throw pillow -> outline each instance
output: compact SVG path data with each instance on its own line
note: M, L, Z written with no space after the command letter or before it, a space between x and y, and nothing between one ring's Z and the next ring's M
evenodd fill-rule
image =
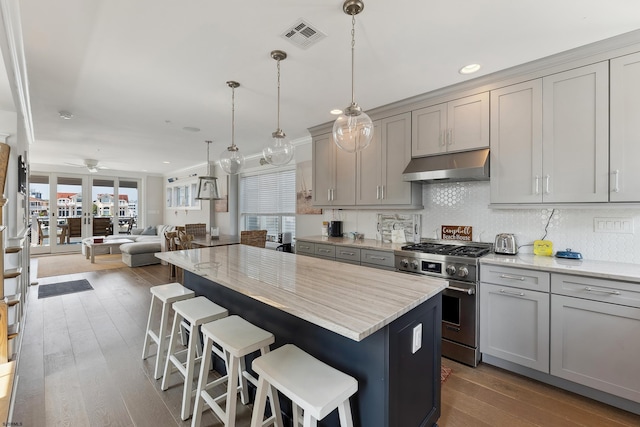
M156 235L156 227L154 226L148 226L142 231L141 235Z

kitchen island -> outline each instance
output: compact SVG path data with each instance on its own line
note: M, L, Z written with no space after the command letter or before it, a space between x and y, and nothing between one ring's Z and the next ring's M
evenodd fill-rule
M448 284L442 280L379 270L242 245L158 253L158 257L185 270L184 285L227 308L231 314L237 314L275 334L277 346L293 343L328 364L356 378L359 385L358 391L352 398L352 410L356 427L434 426L440 415L441 292ZM320 426L338 426L338 420L335 412L321 422ZM421 337L420 345L414 345L414 335ZM285 417L290 409L283 407Z

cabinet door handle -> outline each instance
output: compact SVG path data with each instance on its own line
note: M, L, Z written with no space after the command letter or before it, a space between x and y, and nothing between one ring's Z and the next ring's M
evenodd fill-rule
M522 297L526 295L522 292L518 292L510 291L504 289L500 289L499 293L512 296L514 296Z
M619 170L617 169L613 171L613 173L615 178L614 181L614 185L613 192L619 192Z
M535 195L539 195L540 194L539 190L540 176L536 175L535 178Z
M545 177L545 194L550 194L550 176L548 173Z
M588 287L585 287L584 290L588 292L594 292L607 294L616 295L621 295L621 292L617 290L600 289Z
M353 252L340 251L340 254L343 255L353 256L356 254Z
M454 131L455 130L451 129L449 131L449 145L453 145L454 143Z
M386 198L384 196L384 185L380 186L381 188L381 199L382 199Z
M330 253L331 251L327 249L323 249L322 248L318 249L318 252L326 253Z
M376 189L376 197L379 201L380 197L380 186L377 186Z
M443 147L444 146L446 145L446 135L444 130L439 133L439 146Z
M370 259L383 261L387 259L385 257L369 256Z
M331 189L328 189L328 193L327 200L330 201L331 199Z
M525 280L525 277L521 276L514 276L506 274L502 274L501 273L500 278L507 279L509 279L523 281Z

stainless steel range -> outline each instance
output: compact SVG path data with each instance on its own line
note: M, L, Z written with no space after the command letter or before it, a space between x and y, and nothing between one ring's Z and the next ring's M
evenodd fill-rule
M395 266L398 271L439 277L449 281L449 287L443 291L442 306L442 355L470 366L477 366L480 356L478 347L479 339L479 325L477 291L479 279L479 258L491 252L492 244L488 243L424 239L419 243L403 246L400 251L395 251Z

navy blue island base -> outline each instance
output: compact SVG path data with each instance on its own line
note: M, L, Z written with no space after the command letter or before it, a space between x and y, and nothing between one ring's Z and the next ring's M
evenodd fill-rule
M440 372L441 340L441 294L436 295L359 342L333 332L185 270L184 275L185 286L228 309L230 314L240 315L248 321L273 333L277 339L272 349L288 343L292 343L329 365L356 378L358 382L358 390L351 400L355 427L411 427L434 426L440 416L441 396ZM412 354L413 328L422 323L422 347ZM340 426L336 410L318 424L324 427ZM282 398L283 416L290 423L290 404L287 408L287 400ZM260 354L248 356L247 366Z

